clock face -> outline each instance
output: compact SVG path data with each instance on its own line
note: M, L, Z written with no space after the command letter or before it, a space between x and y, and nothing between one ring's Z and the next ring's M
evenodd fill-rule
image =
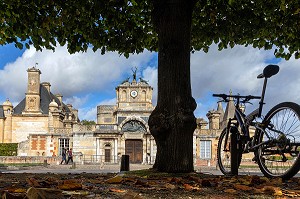
M138 94L138 92L134 90L132 91L130 92L132 93L130 93L132 97L134 97L135 98Z

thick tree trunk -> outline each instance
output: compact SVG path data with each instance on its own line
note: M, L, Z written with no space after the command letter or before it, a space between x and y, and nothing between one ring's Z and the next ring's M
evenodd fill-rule
M158 33L159 42L158 65L158 99L156 108L152 113L149 120L150 132L153 135L157 145L157 151L156 160L153 168L165 172L190 172L194 170L193 161L193 133L196 127L196 119L193 113L196 107L196 103L191 94L190 67L190 54L191 24L193 4L193 0L154 0L154 5L153 18L155 27Z

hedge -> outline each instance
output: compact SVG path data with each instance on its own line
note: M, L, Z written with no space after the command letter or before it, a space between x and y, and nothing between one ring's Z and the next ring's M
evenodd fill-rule
M17 156L18 144L19 143L0 143L0 156Z

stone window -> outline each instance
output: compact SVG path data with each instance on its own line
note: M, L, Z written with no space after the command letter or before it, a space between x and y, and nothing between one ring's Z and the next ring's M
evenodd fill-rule
M211 159L211 140L201 140L200 143L200 158L203 159Z
M64 148L67 149L71 148L70 147L69 142L70 142L68 138L60 138L59 141L59 155L61 155Z

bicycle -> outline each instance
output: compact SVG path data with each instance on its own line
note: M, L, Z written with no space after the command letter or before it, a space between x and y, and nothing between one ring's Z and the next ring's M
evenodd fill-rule
M285 180L289 179L295 175L300 169L300 159L299 155L300 147L300 106L292 102L284 102L274 106L263 118L262 112L267 83L267 80L279 72L279 66L275 65L269 65L264 68L263 73L259 74L256 78L264 78L264 81L261 96L257 96L247 95L249 96L218 94L213 94L213 96L222 98L222 101L229 103L230 100L233 100L235 104L235 113L233 118L229 119L227 125L220 134L217 150L217 163L222 173L226 175L238 175L238 169L240 166L243 154L253 152L254 156L253 161L258 164L261 171L265 176L270 178L275 177L279 177ZM245 115L242 108L253 99L260 99L259 103L259 107L249 114ZM250 128L254 128L254 135L250 137Z

